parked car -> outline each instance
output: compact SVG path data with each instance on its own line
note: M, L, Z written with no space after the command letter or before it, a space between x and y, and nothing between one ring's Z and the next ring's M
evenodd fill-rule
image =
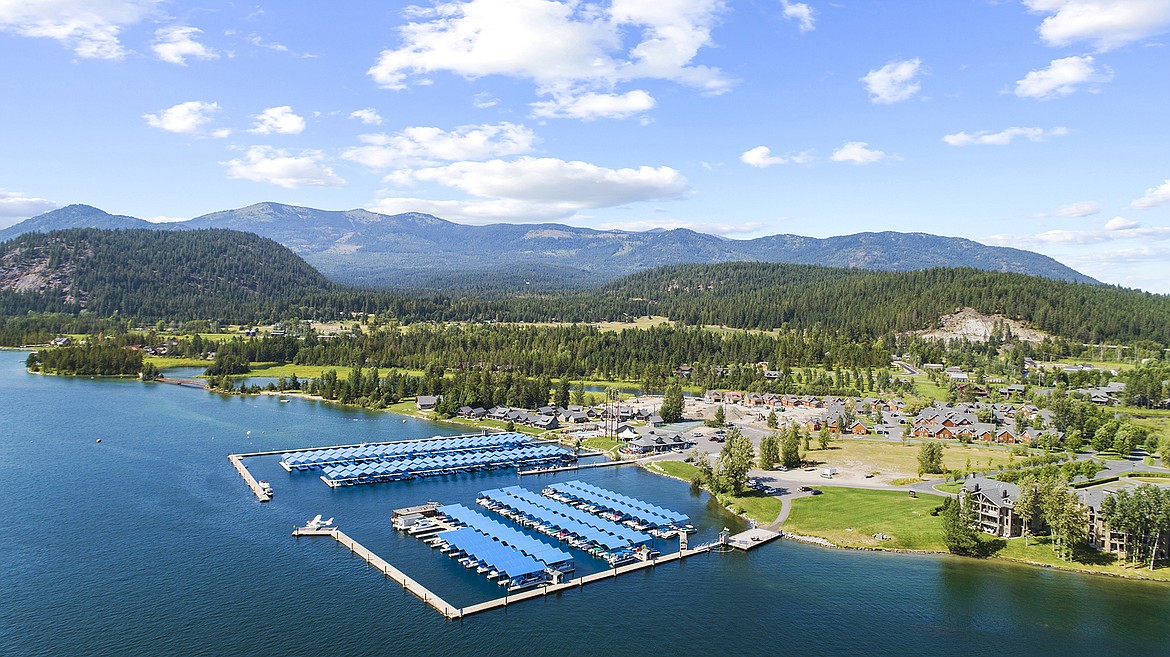
M808 492L812 490L810 487L806 486L800 486L799 489L800 492Z
M814 495L819 495L823 493L823 491L815 488L810 490L811 494Z

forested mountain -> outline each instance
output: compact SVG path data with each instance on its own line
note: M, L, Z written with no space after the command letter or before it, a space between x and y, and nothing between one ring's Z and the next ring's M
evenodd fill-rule
M0 315L17 315L29 312L57 312L145 318L210 318L244 320L287 312L312 294L332 292L336 286L282 245L253 234L219 230L176 232L132 229L120 230L75 229L41 234L32 232L0 245Z
M908 272L881 272L811 266L758 263L729 263L709 265L682 265L643 271L607 285L599 292L599 299L639 300L650 314L664 315L688 324L715 324L751 328L826 326L868 335L911 330L934 324L941 316L963 307L1026 321L1035 328L1082 341L1147 339L1170 344L1170 297L1112 286L1077 284L1017 274L988 272L971 269L938 269Z
M113 215L92 206L75 204L36 216L0 231L0 242L27 233L39 233L76 228L125 229L143 228L148 229L156 227L156 224L137 218L121 215Z
M114 225L112 216L89 206L72 206L30 219L0 233L0 238L36 231L83 226L87 215L93 227L114 228L139 227L169 230L220 228L252 232L284 244L335 281L369 286L441 291L454 289L484 293L502 290L588 288L643 269L672 264L747 261L775 262L896 271L962 266L992 271L1024 273L1055 279L1089 283L1097 282L1046 256L1022 250L988 246L970 240L917 233L865 233L821 239L791 235L777 235L749 240L733 240L684 229L637 232L596 230L555 224L500 224L477 226L458 224L420 213L382 215L364 210L330 211L272 203L259 203L243 208L212 213L182 223Z
M940 317L964 306L1025 321L1032 327L1082 342L1147 340L1170 345L1170 297L1110 286L1069 283L1024 275L965 269L888 272L752 262L667 266L640 272L598 288L574 291L525 291L506 294L398 294L334 285L286 247L252 234L226 230L170 231L77 229L43 234L29 234L0 245L0 317L13 317L30 312L83 313L83 317L132 317L141 321L211 319L236 323L292 318L332 319L352 313L375 313L407 323L431 321L490 322L593 322L659 314L681 323L764 329L816 330L842 334L852 339L889 337L892 333L935 327ZM22 335L38 329L25 323L18 328Z

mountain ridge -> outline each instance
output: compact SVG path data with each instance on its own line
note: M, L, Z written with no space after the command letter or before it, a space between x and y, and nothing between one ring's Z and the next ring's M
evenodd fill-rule
M28 232L44 232L65 228L91 228L175 230L222 228L253 233L284 244L334 281L376 287L439 289L474 287L496 279L505 287L532 284L532 275L522 280L515 272L549 272L537 279L541 287L588 287L628 274L663 265L744 261L821 265L874 270L903 271L960 266L990 271L1029 274L1057 280L1095 284L1099 282L1047 256L1020 249L984 245L969 239L913 232L882 231L818 238L783 233L740 241L683 228L640 231L600 230L554 223L466 225L418 212L385 215L367 210L326 210L262 201L242 208L214 212L184 221L160 224L122 215L112 215L92 206L72 205L34 217L0 231L0 242Z

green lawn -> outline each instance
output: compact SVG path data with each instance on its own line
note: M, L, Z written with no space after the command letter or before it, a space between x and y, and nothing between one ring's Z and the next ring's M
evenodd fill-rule
M1029 537L1029 545L1025 547L1023 538L1017 538L1006 541L1006 546L995 554L997 558L1048 565L1058 569L1083 570L1100 573L1170 581L1170 567L1164 564L1152 571L1144 568L1125 567L1117 564L1116 556L1097 551L1085 545L1075 550L1073 561L1061 561L1052 550L1049 537Z
M695 474L699 472L698 468L690 464L680 461L668 460L666 461L659 461L651 464L650 469L659 469L667 474L687 481L691 481Z
M930 514L931 510L941 505L944 498L933 495L921 495L911 499L905 492L823 487L823 494L794 500L792 509L784 527L785 531L826 538L837 545L845 547L877 547L889 549L944 551L940 519ZM881 541L872 536L879 533L889 535L891 540Z
M916 393L924 397L940 401L946 401L949 396L948 390L934 383L924 376L911 376L914 384Z
M618 446L619 442L614 439L601 436L585 438L582 442L582 447L593 450L607 452Z
M761 524L769 524L777 518L782 508L782 503L780 499L755 491L746 491L739 496L729 495L719 496L720 502L737 513L743 514ZM649 465L649 470L656 470L689 482L699 471L697 467L683 461L667 460L655 462Z
M964 485L960 482L951 482L949 483L941 484L934 487L935 489L949 493L958 494Z
M735 512L743 514L761 524L769 524L776 520L782 510L782 501L778 498L766 495L757 491L746 491L739 496L723 496L719 499Z
M160 369L183 367L206 367L210 365L209 361L200 358L182 357L162 357L148 356L144 358L144 362L151 363Z

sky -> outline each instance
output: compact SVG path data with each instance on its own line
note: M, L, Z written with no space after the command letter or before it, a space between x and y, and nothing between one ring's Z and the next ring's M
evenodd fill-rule
M885 230L925 232L1038 251L1107 283L1170 294L1170 0L597 0L460 0L416 3L186 2L159 0L0 0L0 227L73 202L155 221L177 220L267 200L332 210L364 208L389 214L416 210L465 224L555 222L601 229L688 228L738 239L783 232L818 237Z

